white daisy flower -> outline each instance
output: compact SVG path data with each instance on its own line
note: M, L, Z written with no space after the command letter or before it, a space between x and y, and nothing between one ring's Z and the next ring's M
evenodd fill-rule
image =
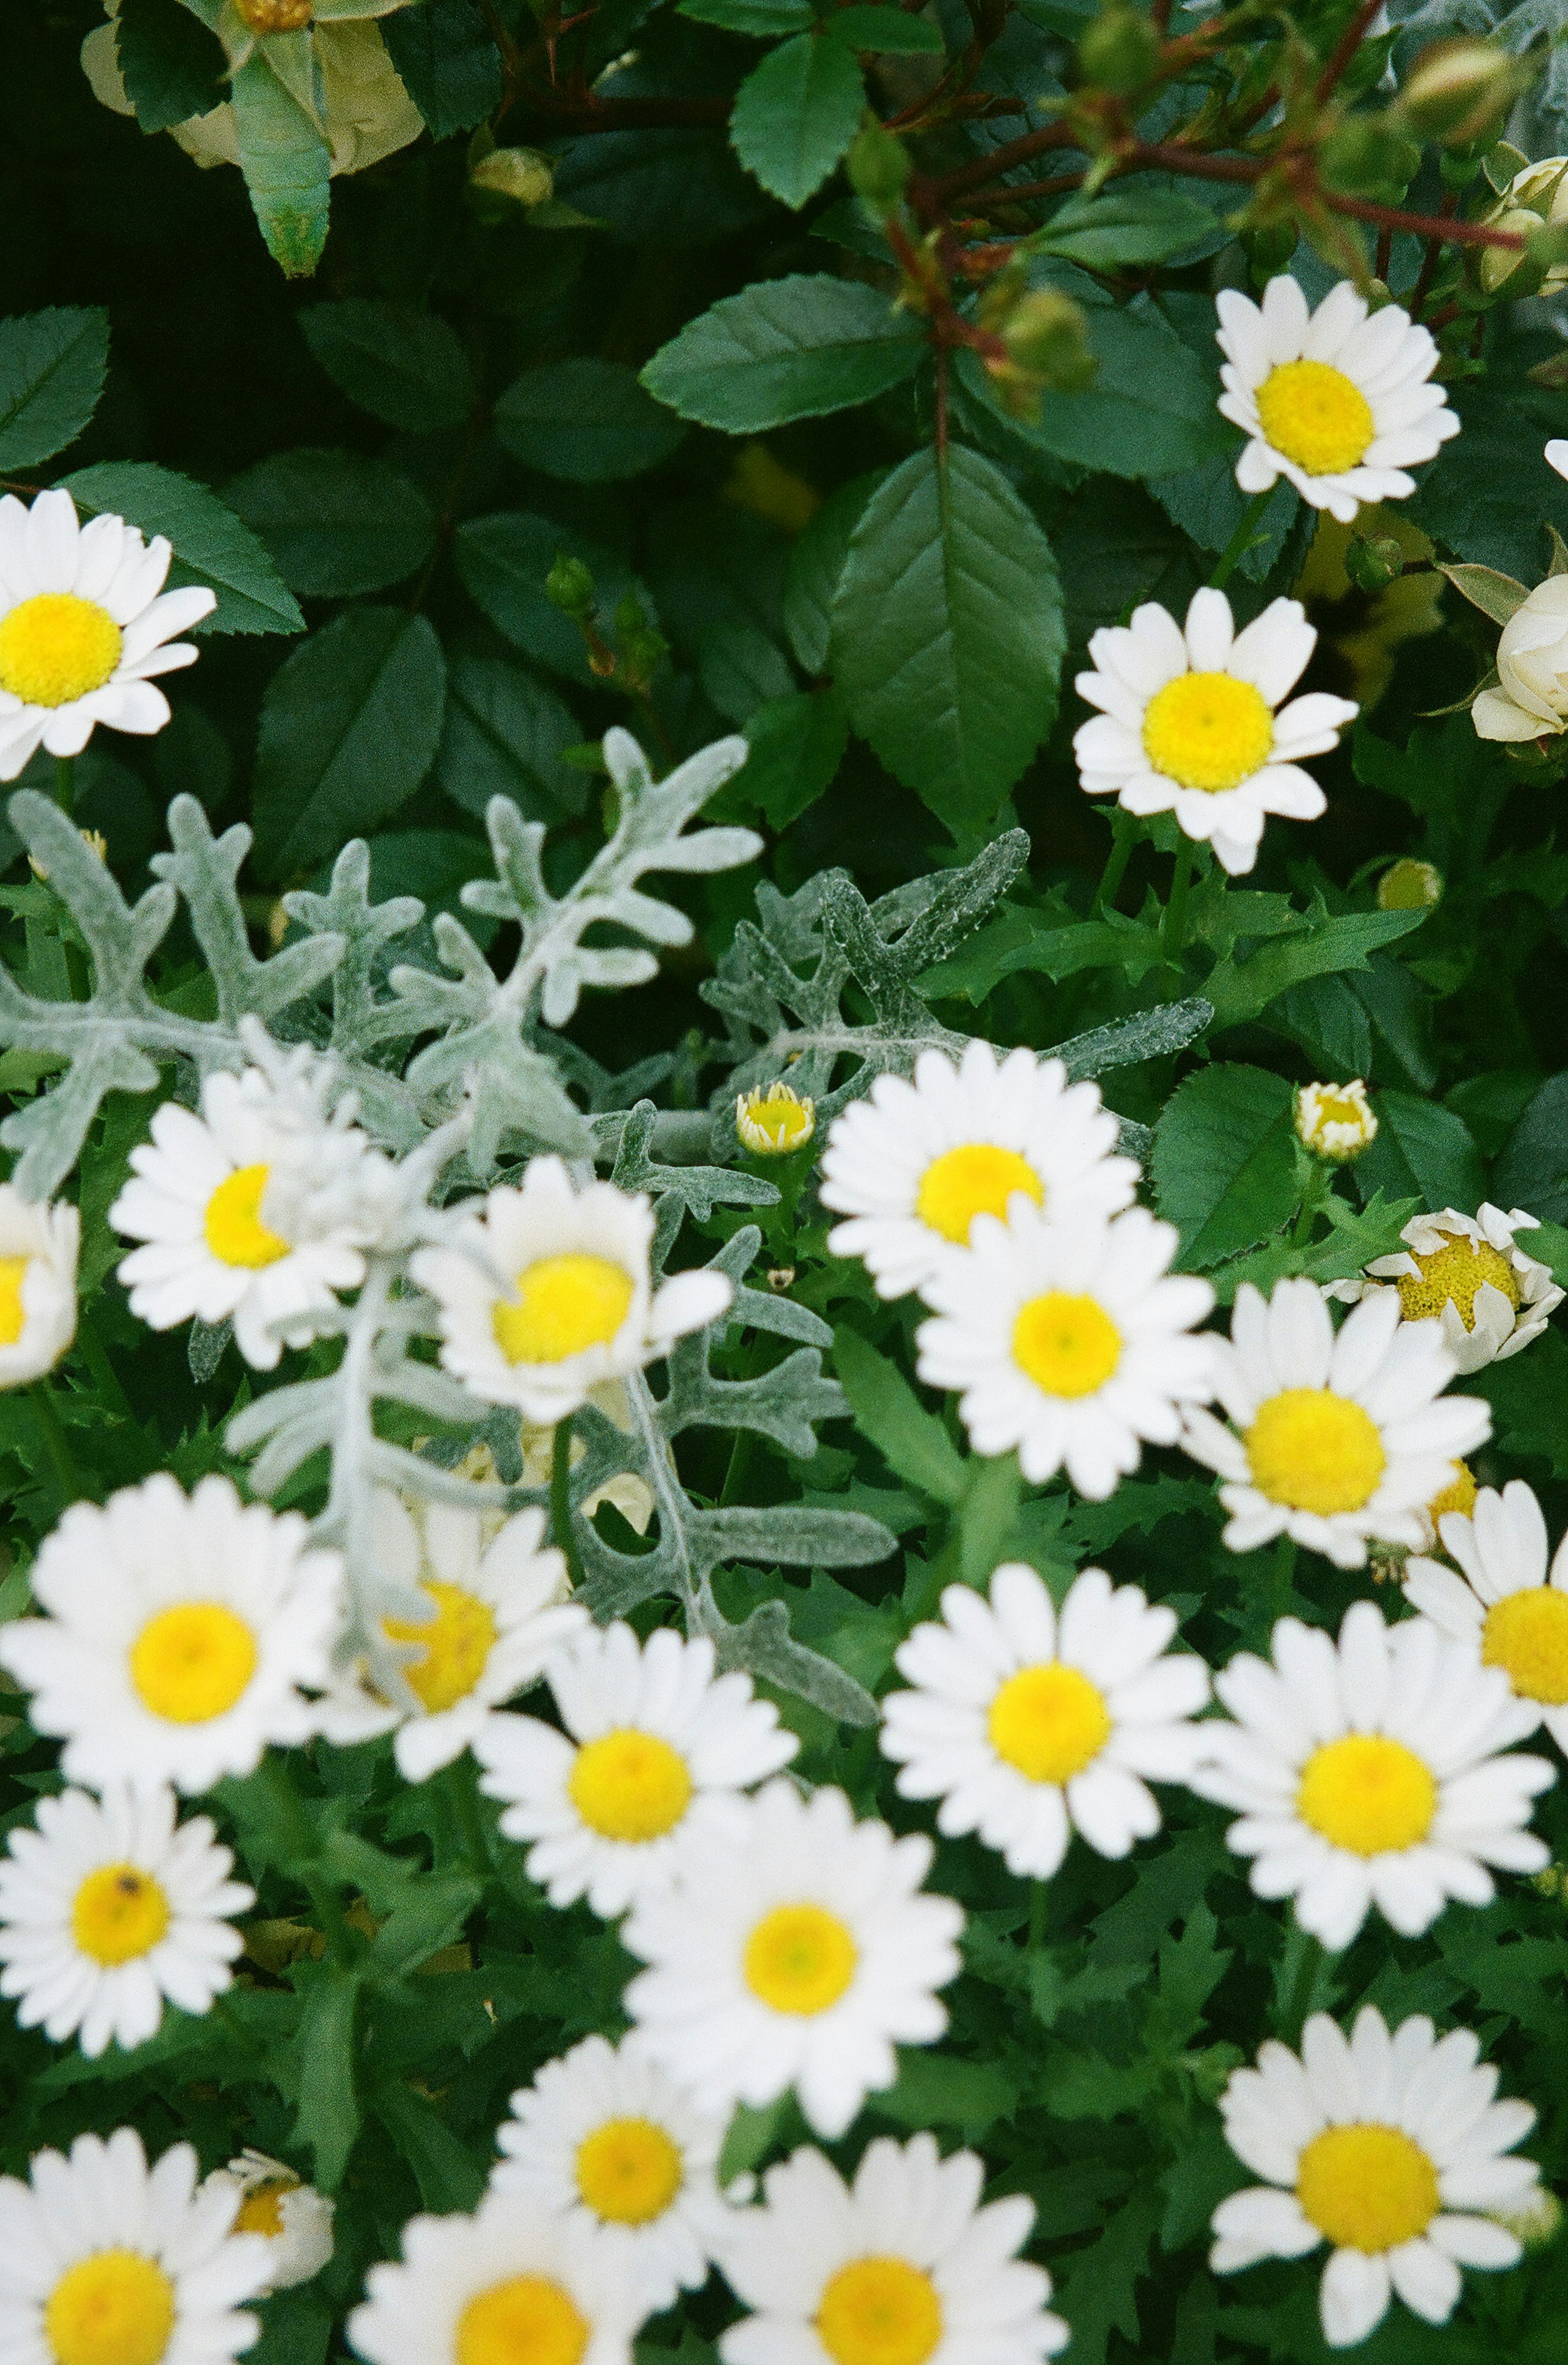
M274 1369L284 1345L305 1346L335 1309L335 1294L359 1287L365 1273L364 1254L383 1222L392 1166L354 1123L352 1094L329 1108L335 1080L330 1064L307 1052L268 1073L259 1067L208 1076L202 1088L200 1115L172 1102L157 1109L149 1141L130 1152L131 1176L107 1214L113 1227L144 1243L120 1262L118 1278L129 1289L131 1311L154 1329L166 1329L194 1317L212 1325L231 1318L241 1352L254 1368Z
M554 1423L577 1410L596 1384L629 1374L665 1352L677 1338L717 1320L732 1301L734 1285L722 1273L701 1271L680 1272L652 1291L649 1262L655 1220L650 1200L596 1179L577 1189L562 1160L549 1155L531 1160L520 1188L498 1187L455 1229L450 1245L422 1249L411 1261L412 1278L438 1302L443 1362L476 1396L518 1407L531 1421Z
M66 1201L46 1204L28 1201L9 1182L0 1184L0 1390L23 1384L50 1371L74 1339L77 1317L76 1273L80 1235L79 1211Z
M1037 1485L1063 1467L1081 1495L1103 1500L1139 1463L1142 1440L1170 1445L1182 1435L1182 1409L1212 1396L1211 1340L1189 1334L1215 1303L1208 1282L1168 1272L1180 1238L1174 1227L1137 1207L1105 1224L1061 1228L1015 1199L1006 1225L985 1214L975 1218L969 1257L948 1260L924 1292L936 1315L917 1331L918 1377L935 1387L962 1390L959 1410L974 1452L991 1456L1016 1448L1025 1480Z
M406 1593L425 1595L432 1605L429 1621L385 1618L382 1630L391 1643L409 1649L401 1672L419 1705L412 1714L381 1698L370 1686L363 1664L347 1672L315 1707L315 1730L331 1743L348 1746L396 1729L395 1755L399 1772L410 1782L421 1781L468 1749L493 1709L537 1680L550 1653L588 1626L588 1611L565 1598L568 1580L564 1555L544 1542L545 1517L542 1509L528 1508L506 1520L458 1505L403 1497L378 1488L373 1505L371 1548L378 1571Z
M1216 296L1224 388L1217 408L1250 438L1236 464L1236 482L1249 495L1267 490L1282 475L1310 504L1350 523L1360 506L1408 496L1417 488L1406 469L1430 459L1462 424L1430 375L1440 355L1432 336L1396 304L1385 305L1369 318L1366 301L1344 280L1311 312L1298 282L1286 273L1268 282L1260 306L1236 289Z
M1160 1828L1160 1812L1145 1777L1182 1782L1195 1762L1202 1733L1186 1721L1209 1701L1208 1666L1194 1655L1165 1656L1178 1622L1172 1609L1150 1606L1138 1586L1114 1587L1103 1569L1086 1569L1075 1579L1058 1614L1047 1586L1032 1567L1012 1562L996 1568L986 1598L967 1585L950 1585L942 1595L943 1623L921 1623L894 1653L898 1669L914 1687L885 1698L880 1748L902 1768L895 1786L905 1798L941 1799L936 1828L946 1837L976 1833L1019 1877L1047 1878L1058 1870L1074 1828L1103 1855L1118 1859Z
M622 2250L647 2307L657 2310L672 2304L681 2289L702 2286L732 2214L720 2197L714 2179L728 2122L704 2113L627 2038L617 2046L594 2034L539 2070L532 2086L511 2096L511 2114L497 2131L501 2158L491 2174L491 2191L524 2193L551 2213L570 2215Z
M334 2202L303 2180L285 2164L249 2146L240 2157L208 2177L206 2183L231 2190L237 2204L233 2231L263 2237L266 2246L266 2293L295 2286L313 2279L330 2260L333 2251Z
M1523 2102L1495 2100L1497 2071L1479 2063L1479 2039L1466 2029L1439 2037L1425 2015L1408 2017L1392 2033L1374 2006L1360 2011L1349 2038L1326 2013L1306 2021L1299 2056L1275 2039L1263 2044L1255 2067L1234 2070L1221 2101L1226 2136L1240 2161L1266 2182L1231 2195L1214 2212L1212 2269L1228 2274L1269 2258L1301 2259L1327 2241L1332 2249L1320 2285L1321 2326L1330 2347L1348 2348L1364 2340L1382 2320L1394 2293L1428 2323L1445 2324L1461 2294L1461 2268L1494 2270L1518 2263L1521 2244L1491 2218L1492 2210L1519 2206L1537 2191L1537 2166L1507 2156L1532 2126L1537 2113Z
M1215 1392L1235 1426L1229 1429L1205 1410L1189 1409L1182 1441L1188 1452L1221 1475L1220 1498L1230 1516L1223 1539L1233 1552L1249 1552L1284 1533L1345 1568L1364 1564L1369 1539L1417 1550L1424 1541L1424 1507L1453 1480L1453 1462L1490 1434L1490 1410L1482 1399L1440 1395L1456 1370L1435 1323L1401 1324L1395 1294L1384 1291L1354 1310L1336 1336L1323 1293L1307 1278L1285 1278L1267 1300L1249 1283L1237 1290L1230 1340L1213 1339Z
M1438 1520L1442 1545L1463 1575L1428 1557L1413 1557L1406 1563L1403 1588L1414 1607L1488 1667L1502 1669L1520 1704L1529 1706L1560 1748L1568 1751L1568 1536L1563 1537L1548 1568L1549 1537L1540 1507L1529 1485L1515 1479L1498 1492L1489 1488L1474 1494L1471 1515L1450 1509Z
M651 2057L717 2115L741 2101L760 2107L793 2086L809 2124L825 2138L844 2134L868 2093L892 2084L898 2072L894 2044L929 2044L943 2034L948 2016L935 1992L957 1976L962 1911L950 1899L918 1892L932 1862L933 1844L923 1833L896 1838L880 1821L857 1821L843 1791L823 1788L806 1800L789 1780L773 1781L753 1799L734 1801L677 1860L673 1880L641 1896L622 1932L623 1945L650 1967L631 1981L622 2000Z
M881 2136L866 2148L850 2188L819 2150L804 2146L764 2174L764 2205L735 2213L722 2264L737 2296L754 2312L719 2336L723 2365L1036 2365L1067 2345L1070 2326L1047 2308L1052 2285L1047 2271L1017 2257L1032 2228L1035 2205L1018 2193L982 2206L985 2163L971 2150L941 2158L933 2135L924 2132L904 2144Z
M367 2298L350 2316L347 2334L356 2352L371 2365L630 2365L632 2340L646 2311L622 2256L583 2225L554 2213L523 2192L492 2192L473 2215L416 2216L402 2228L402 2262L374 2265L365 2277Z
M769 1157L791 1154L808 1146L815 1132L815 1101L810 1096L801 1096L787 1082L778 1082L765 1088L760 1086L737 1096L735 1106L735 1129L741 1144L754 1155Z
M1294 1126L1298 1139L1312 1155L1337 1166L1352 1160L1370 1146L1378 1132L1378 1120L1371 1106L1364 1080L1356 1079L1343 1084L1310 1083L1297 1088L1294 1105Z
M1421 1618L1386 1627L1375 1604L1361 1600L1349 1608L1336 1640L1289 1617L1274 1625L1271 1664L1242 1653L1215 1680L1215 1693L1237 1721L1204 1722L1204 1760L1189 1778L1198 1794L1243 1812L1227 1834L1230 1848L1252 1859L1251 1886L1261 1898L1292 1897L1297 1922L1333 1951L1349 1945L1372 1906L1405 1937L1424 1932L1450 1900L1484 1907L1495 1894L1489 1866L1529 1874L1549 1862L1549 1850L1528 1828L1533 1798L1556 1779L1549 1762L1510 1750L1537 1722L1533 1710L1512 1697L1507 1677Z
M101 2056L112 2038L124 2051L145 2043L161 2025L165 1998L188 2013L202 2014L231 1982L230 1966L245 1945L230 1920L255 1903L253 1890L230 1879L234 1859L206 1816L177 1825L175 1797L164 1787L138 1794L117 1786L98 1799L77 1788L39 1799L35 1828L13 1829L0 1877L0 1993L19 2001L18 2022L61 2042L76 2033L84 2055Z
M551 1658L545 1671L566 1732L532 1717L499 1715L489 1718L474 1740L485 1794L506 1801L498 1824L506 1837L531 1845L526 1868L557 1907L586 1897L592 1911L610 1919L668 1879L677 1848L708 1831L718 1808L790 1762L800 1743L741 1670L716 1675L713 1642L657 1628L643 1644L630 1626L620 1622L589 1631Z
M920 1289L953 1253L967 1248L977 1215L1003 1218L1015 1196L1043 1212L1047 1222L1066 1228L1114 1215L1131 1204L1139 1169L1135 1160L1114 1155L1119 1129L1093 1082L1068 1083L1065 1065L1020 1048L1000 1057L989 1043L969 1041L958 1066L941 1050L925 1050L917 1059L912 1082L890 1074L878 1077L868 1096L847 1105L831 1126L821 1171L823 1205L851 1218L834 1228L827 1244L834 1254L861 1257L884 1298Z
M64 1739L62 1765L68 1778L101 1789L123 1781L140 1788L166 1783L187 1794L203 1792L222 1777L252 1773L268 1745L297 1745L311 1734L311 1709L298 1687L325 1685L330 1646L342 1615L342 1568L336 1553L307 1549L304 1519L242 1503L229 1479L209 1474L188 1498L169 1474L160 1474L98 1506L78 1501L44 1541L30 1576L43 1616L20 1618L0 1629L0 1664L33 1695L28 1714L39 1732Z
M1141 816L1170 811L1187 837L1209 842L1226 871L1234 874L1252 869L1268 813L1311 821L1325 812L1326 796L1298 759L1329 751L1359 710L1353 702L1317 691L1282 704L1311 657L1317 636L1299 601L1278 598L1238 634L1224 592L1205 587L1193 594L1183 628L1157 602L1138 606L1127 626L1101 627L1088 644L1092 670L1076 677L1078 694L1101 712L1074 734L1081 787L1090 795L1115 794L1121 809Z
M75 757L85 746L96 723L141 736L160 731L172 719L168 701L151 678L194 664L199 653L194 645L173 639L214 611L217 594L205 587L162 591L173 553L169 541L159 535L149 544L123 518L105 512L81 526L69 491L41 491L28 507L10 494L0 499L0 780L16 779L41 745L52 757Z
M176 2144L149 2168L140 2135L124 2125L106 2139L84 2133L65 2156L49 2149L33 2156L28 2182L0 2177L0 2355L15 2365L226 2365L259 2337L259 2320L239 2305L265 2288L265 2245L232 2232L234 2194L209 2183L198 2186L196 2152L186 2143Z
M1517 1207L1506 1213L1486 1202L1473 1217L1453 1209L1415 1217L1402 1230L1400 1250L1366 1266L1366 1280L1354 1277L1329 1284L1327 1295L1352 1302L1374 1294L1394 1294L1406 1321L1437 1320L1457 1370L1462 1376L1518 1352L1544 1331L1549 1317L1565 1298L1549 1266L1529 1256L1516 1240L1518 1231L1539 1228L1540 1219Z

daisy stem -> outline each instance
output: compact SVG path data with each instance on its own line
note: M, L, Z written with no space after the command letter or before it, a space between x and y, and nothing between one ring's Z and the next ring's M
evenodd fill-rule
M1045 1943L1047 1895L1047 1883L1037 1879L1031 1883L1028 1941L1028 1950L1031 1956L1039 1955Z
M1300 1941L1299 1956L1277 2032L1286 2044L1298 2045L1308 2012L1320 1967L1325 1957L1320 1941L1297 1926L1291 1935Z
M75 1466L72 1452L50 1383L46 1378L39 1383L33 1400L36 1407L45 1452L62 1500L69 1504L84 1491Z
M551 1476L551 1514L554 1541L566 1557L572 1591L576 1594L582 1587L584 1574L575 1534L570 1489L572 1424L569 1415L557 1421L554 1438Z
M1326 1167L1315 1163L1305 1188L1291 1242L1293 1249L1303 1249L1310 1239L1317 1215L1331 1186L1331 1174Z
M62 810L69 817L73 814L74 801L74 757L57 757L54 763L55 798Z
M1186 903L1193 869L1193 857L1190 844L1184 839L1176 855L1171 887L1161 930L1161 949L1166 961L1174 963L1181 954L1185 939Z
M1116 806L1112 813L1113 846L1094 896L1092 909L1095 915L1113 906L1139 834L1137 819Z
M1271 486L1251 498L1245 509L1234 533L1219 557L1208 579L1209 588L1223 588L1236 566L1252 546L1274 488Z
M451 1806L459 1844L472 1871L482 1882L488 1879L492 1866L479 1811L475 1762L466 1752L445 1769L447 1797Z
M1289 1615L1293 1597L1297 1548L1294 1539L1287 1534L1280 1537L1276 1541L1271 1581L1271 1609L1273 1620Z

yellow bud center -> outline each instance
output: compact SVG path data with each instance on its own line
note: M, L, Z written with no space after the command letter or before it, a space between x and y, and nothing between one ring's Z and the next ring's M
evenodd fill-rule
M166 2353L176 2320L174 2287L161 2268L145 2255L123 2247L95 2252L69 2268L56 2284L43 2310L43 2331L55 2365L157 2365Z
M1462 1458L1450 1465L1453 1474L1450 1482L1433 1497L1428 1507L1428 1515L1436 1529L1443 1516L1452 1512L1469 1516L1473 1513L1478 1492L1476 1482L1467 1463Z
M680 1821L690 1800L692 1786L687 1764L678 1751L659 1736L633 1728L620 1728L584 1744L578 1750L566 1788L582 1820L599 1835L623 1843L644 1844L666 1834Z
M1156 770L1189 789L1215 793L1234 789L1268 761L1273 746L1273 712L1256 687L1221 670L1180 674L1154 695L1145 712L1142 734L1145 752Z
M22 1298L22 1285L31 1260L25 1257L0 1258L0 1345L9 1346L17 1343L22 1335L26 1319Z
M99 1867L84 1879L76 1893L72 1911L72 1933L78 1949L103 1967L113 1967L150 1953L164 1937L170 1922L168 1900L161 1883L128 1862Z
M1397 1284L1404 1318L1414 1321L1439 1316L1445 1303L1453 1303L1467 1331L1474 1328L1476 1297L1483 1285L1496 1288L1516 1312L1522 1301L1518 1280L1508 1256L1487 1243L1462 1236L1448 1238L1441 1249L1423 1253L1409 1251L1419 1272L1398 1276Z
M263 37L304 29L311 23L313 16L312 0L234 0L237 11L250 30Z
M917 1194L916 1212L922 1221L951 1243L967 1247L973 1219L981 1213L1004 1219L1013 1195L1022 1194L1036 1207L1044 1204L1044 1185L1032 1166L1017 1151L978 1142L958 1147L939 1155L924 1171Z
M663 2214L680 2190L684 2166L679 2149L662 2128L645 2118L633 2117L610 2121L594 2130L578 2146L575 2165L577 2185L585 2203L600 2219L623 2225L644 2225Z
M1116 1327L1095 1297L1052 1291L1025 1302L1014 1320L1012 1343L1014 1360L1021 1371L1045 1394L1076 1399L1093 1393L1114 1374L1120 1360L1123 1341Z
M257 2234L270 2239L280 2239L285 2230L282 2205L286 2194L298 2188L295 2180L279 2178L256 2185L245 2195L237 2213L232 2230L237 2234Z
M403 1676L431 1715L450 1709L471 1693L483 1674L498 1633L495 1615L487 1603L460 1586L432 1579L420 1588L434 1602L434 1618L424 1623L391 1619L383 1621L386 1633L392 1641L423 1645L423 1655L402 1668Z
M634 1294L632 1277L619 1265L591 1254L566 1253L540 1260L517 1275L515 1301L498 1301L493 1314L493 1331L506 1359L513 1364L555 1363L613 1339L624 1321Z
M1077 1669L1055 1662L1024 1668L1003 1683L992 1700L988 1721L989 1736L998 1754L1032 1781L1061 1785L1083 1770L1100 1752L1113 1731L1102 1692Z
M1568 1704L1568 1596L1551 1586L1539 1586L1510 1593L1490 1608L1484 1622L1483 1663L1506 1669L1516 1695L1553 1707Z
M50 592L25 600L0 619L0 688L30 705L54 709L87 696L108 681L119 661L122 641L121 630L103 608L73 593Z
M219 1184L209 1198L204 1220L204 1238L213 1256L228 1266L260 1270L289 1253L289 1243L262 1223L259 1211L271 1170L265 1163L258 1163L235 1171Z
M1438 2212L1439 2198L1437 2172L1426 2152L1404 2131L1373 2122L1332 2126L1311 2140L1302 2152L1297 2169L1296 2193L1304 2213L1334 2246L1373 2255L1394 2249L1422 2233Z
M802 1099L790 1086L779 1084L765 1093L759 1089L743 1097L737 1108L737 1129L744 1145L755 1154L781 1155L803 1147L812 1139L815 1127L814 1102L809 1097Z
M207 1600L176 1605L155 1615L143 1628L130 1652L129 1671L134 1690L151 1713L176 1724L207 1722L228 1712L242 1696L255 1671L259 1655L252 1629L228 1607Z
M453 2343L454 2365L577 2365L588 2345L590 2326L569 2295L557 2282L542 2276L522 2274L489 2287L469 2301L459 2315Z
M829 2009L846 1990L854 1976L858 1957L857 1943L840 1919L820 1907L810 1903L780 1906L765 1915L750 1932L744 1952L744 1973L750 1990L771 2010L794 2016L813 2016Z
M1338 1848L1363 1857L1402 1851L1424 1840L1437 1811L1438 1786L1427 1765L1404 1744L1382 1735L1351 1734L1320 1747L1306 1760L1295 1801L1300 1819Z
M819 2337L835 2365L924 2365L941 2339L945 2323L941 2303L930 2276L900 2257L873 2256L853 2261L834 2273L825 2285L814 2322Z
M1375 423L1372 409L1358 387L1340 370L1322 362L1303 359L1276 365L1257 390L1256 400L1263 437L1272 448L1311 476L1339 474L1358 466L1374 438Z
M1264 1402L1243 1439L1255 1485L1271 1502L1323 1517L1361 1508L1371 1499L1382 1479L1387 1463L1377 1426L1361 1406L1327 1389L1297 1388L1283 1391Z

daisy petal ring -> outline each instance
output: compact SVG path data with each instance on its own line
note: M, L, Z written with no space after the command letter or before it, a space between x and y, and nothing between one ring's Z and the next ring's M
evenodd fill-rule
M1531 1705L1559 1748L1568 1749L1568 1536L1563 1539L1548 1566L1549 1536L1539 1501L1528 1485L1516 1479L1500 1491L1480 1490L1470 1514L1450 1509L1437 1520L1443 1546L1463 1575L1428 1557L1413 1557L1406 1563L1406 1597L1428 1619L1464 1645L1487 1666L1503 1669L1518 1701Z

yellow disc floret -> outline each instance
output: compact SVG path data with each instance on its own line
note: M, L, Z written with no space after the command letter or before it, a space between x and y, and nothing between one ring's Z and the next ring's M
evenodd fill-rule
M1047 1395L1076 1399L1092 1393L1112 1377L1120 1361L1123 1340L1114 1323L1093 1296L1051 1291L1027 1301L1021 1308L1013 1326L1012 1351L1016 1366Z
M819 2338L836 2365L923 2365L941 2339L944 2319L940 2299L929 2276L902 2258L874 2255L850 2262L828 2279L814 2321Z
M27 1321L22 1298L22 1285L31 1261L25 1257L0 1257L0 1345L14 1345L21 1337Z
M680 1821L691 1799L692 1783L685 1760L668 1742L655 1734L631 1727L617 1729L579 1747L566 1787L582 1821L605 1838L639 1844L664 1836Z
M181 1725L206 1722L225 1714L240 1699L254 1674L259 1655L252 1629L227 1606L207 1600L175 1605L156 1614L143 1628L129 1653L129 1672L136 1693L152 1714Z
M467 2302L457 2319L453 2345L454 2365L578 2365L589 2340L589 2325L567 2292L555 2281L524 2273L489 2287Z
M1464 1236L1450 1236L1442 1248L1427 1252L1408 1251L1419 1272L1396 1277L1404 1318L1414 1321L1439 1316L1445 1303L1453 1304L1466 1330L1474 1330L1476 1296L1484 1284L1498 1290L1516 1312L1522 1301L1518 1280L1508 1256L1486 1242L1473 1240Z
M1425 2150L1402 2130L1374 2122L1328 2127L1305 2146L1297 2166L1296 2194L1305 2214L1334 2246L1374 2255L1392 2250L1421 2234L1439 2209L1438 2173Z
M1478 1491L1476 1482L1467 1463L1461 1458L1450 1465L1452 1474L1449 1484L1433 1497L1427 1507L1428 1515L1436 1529L1443 1516L1452 1512L1469 1517L1473 1511Z
M1516 1695L1555 1708L1568 1703L1568 1596L1552 1586L1537 1586L1510 1593L1490 1608L1484 1620L1482 1656L1484 1664L1506 1669Z
M1382 1735L1351 1734L1317 1748L1304 1766L1295 1806L1302 1820L1337 1847L1363 1857L1402 1851L1423 1841L1428 1833L1437 1810L1439 1787L1428 1765L1403 1743Z
M103 608L73 593L48 592L24 600L0 619L0 688L30 705L53 709L73 702L102 688L114 673L121 656L121 630Z
M402 1668L403 1676L431 1714L443 1712L469 1695L481 1677L498 1637L497 1621L489 1604L458 1586L432 1579L420 1588L433 1600L435 1614L427 1623L388 1619L383 1622L388 1637L397 1642L423 1645L423 1656Z
M594 1254L566 1253L539 1260L517 1275L515 1301L498 1302L493 1313L493 1332L507 1360L515 1364L555 1363L613 1339L625 1319L635 1292L633 1279L622 1266Z
M212 1255L226 1265L254 1270L264 1268L289 1253L289 1243L263 1224L259 1212L271 1171L264 1162L236 1170L211 1194L204 1219L204 1238Z
M924 1171L918 1190L915 1211L922 1221L950 1242L967 1247L974 1217L982 1213L1004 1219L1012 1197L1020 1193L1036 1206L1044 1205L1044 1186L1035 1170L1017 1151L979 1142L956 1148L938 1156Z
M148 1954L163 1939L171 1918L167 1897L160 1882L129 1862L101 1866L83 1879L73 1900L71 1921L73 1936L80 1951L103 1967L113 1967Z
M1376 433L1373 411L1357 385L1341 371L1323 362L1301 359L1277 365L1257 389L1256 401L1263 437L1273 449L1310 476L1334 475L1355 468L1362 460Z
M1360 1405L1327 1389L1296 1388L1283 1391L1263 1402L1243 1440L1255 1485L1271 1502L1325 1517L1361 1508L1376 1492L1387 1463L1378 1427Z
M288 2193L298 2189L297 2180L279 2178L269 2180L253 2187L245 2195L236 2214L232 2230L237 2234L259 2234L270 2239L280 2239L285 2230L282 2202Z
M43 2310L43 2333L55 2365L157 2365L166 2353L175 2323L175 2290L161 2268L141 2252L118 2247L101 2250L72 2265L58 2281Z
M680 2190L683 2174L682 2154L664 2129L645 2118L633 2117L608 2121L589 2134L577 2147L575 2164L576 2182L585 2204L600 2219L622 2225L644 2225L663 2214Z
M815 1904L802 1903L777 1907L755 1924L744 1949L744 1973L750 1990L773 2011L795 2016L812 2016L829 2009L846 1990L855 1974L859 1951L853 1936L837 1917Z
M815 1104L813 1099L798 1095L789 1084L776 1083L765 1091L760 1087L736 1099L736 1131L745 1147L756 1155L779 1156L800 1149L812 1140L815 1127Z
M1061 1785L1084 1769L1101 1751L1112 1732L1111 1721L1101 1691L1077 1669L1056 1662L1024 1668L1002 1683L991 1703L988 1720L989 1737L999 1756L1033 1781Z
M237 12L251 31L263 37L302 30L313 21L313 0L235 0Z
M1268 761L1273 746L1273 714L1268 703L1255 686L1223 671L1196 671L1178 675L1153 696L1145 711L1142 733L1143 747L1153 768L1186 788L1214 793L1235 789Z

